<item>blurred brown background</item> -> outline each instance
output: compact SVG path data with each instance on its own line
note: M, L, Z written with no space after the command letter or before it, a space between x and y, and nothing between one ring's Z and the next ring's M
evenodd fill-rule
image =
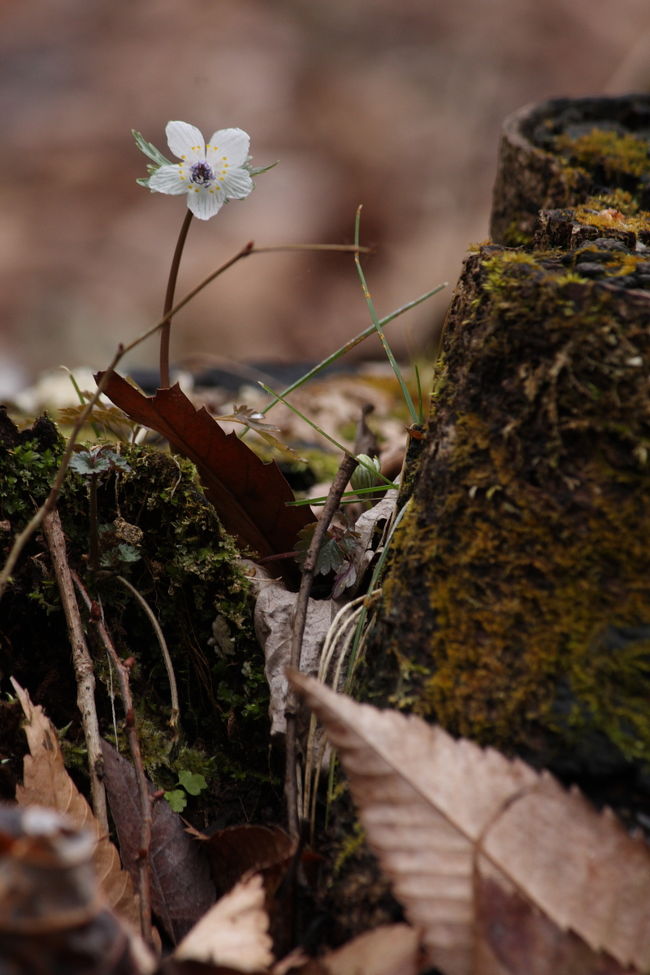
M180 295L251 238L258 242L351 241L356 204L364 203L363 237L378 248L365 267L380 315L446 279L453 288L468 243L486 238L500 124L505 114L525 103L553 97L647 90L650 84L650 6L647 0L213 0L111 0L5 0L0 7L0 105L3 163L0 181L0 395L31 380L38 371L61 364L104 366L120 341L129 341L159 317L170 258L185 209L184 198L151 194L134 183L145 171L145 160L133 146L129 129L136 128L167 153L163 129L169 118L193 122L208 136L219 127L239 126L250 132L255 166L279 159L281 165L258 179L256 192L244 202L230 204L214 219L191 227L179 284ZM322 356L369 323L350 256L293 254L251 257L210 288L177 320L172 355L178 361L200 354L205 365L218 355L245 360L307 360ZM394 342L405 356L427 347L449 299L450 289L393 328ZM156 347L152 340L130 357L130 364L156 364Z

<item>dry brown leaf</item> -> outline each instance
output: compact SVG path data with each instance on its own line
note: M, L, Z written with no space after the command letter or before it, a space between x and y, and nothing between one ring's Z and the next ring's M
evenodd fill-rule
M283 879L296 852L298 842L280 827L251 824L243 824L216 831L208 837L191 831L191 835L197 835L204 844L211 867L214 881L219 893L225 894L245 875L256 873L262 876L268 900L273 896Z
M481 975L487 969L475 966L477 906L473 871L492 872L494 881L512 887L548 917L560 931L575 931L594 952L608 953L619 965L635 965L642 972L650 967L650 852L644 842L630 837L611 813L599 814L576 792L565 792L552 777L465 740L455 741L444 731L417 718L356 703L305 676L294 674L292 680L324 725L332 743L337 747L369 839L412 922L422 928L431 961L448 975Z
M268 968L273 962L271 938L268 933L268 917L264 909L264 888L261 876L256 874L238 884L203 916L175 950L174 959L181 961L194 961L228 967L240 972L255 972Z
M148 854L151 878L151 902L153 912L173 943L177 945L215 901L215 888L210 876L209 865L199 842L188 834L179 815L173 811L165 800L154 803L152 810L151 839ZM105 779L110 809L124 865L130 872L133 879L137 878L141 844L140 833L141 817L136 773L133 765L106 741L101 741L105 767ZM148 789L152 795L155 790L153 784L148 781Z
M476 885L477 936L474 969L482 975L576 975L634 975L634 969L622 966L608 955L594 952L578 935L562 930L511 885L498 872L496 879L483 863Z
M76 826L90 831L97 839L94 860L99 882L108 903L119 917L128 921L139 931L139 913L138 898L128 873L122 869L117 850L107 837L103 835L87 801L79 792L66 771L56 731L40 706L34 706L28 693L11 677L12 684L26 717L24 728L30 752L24 759L23 785L16 786L16 800L21 806L42 805L66 814Z
M288 685L285 671L290 662L294 614L298 593L288 591L281 582L258 582L259 594L256 601L254 614L255 632L265 655L265 673L270 691L269 710L272 735L286 734L286 701ZM304 672L317 672L324 641L338 607L330 600L318 600L309 598L304 638L301 647L300 669Z
M422 969L422 959L420 955L420 933L406 924L396 924L383 926L358 936L342 947L325 955L301 970L301 975L372 975L417 975Z
M288 506L294 499L293 492L276 463L265 463L234 433L226 434L205 408L196 409L177 384L169 388L158 389L153 397L145 396L113 371L106 382L105 394L133 420L154 430L169 440L170 444L195 463L206 495L217 511L224 527L238 538L241 544L251 547L263 557L291 552L301 529L314 520L308 508ZM286 579L295 577L295 564L286 558L274 564ZM100 383L103 373L98 373L94 378Z

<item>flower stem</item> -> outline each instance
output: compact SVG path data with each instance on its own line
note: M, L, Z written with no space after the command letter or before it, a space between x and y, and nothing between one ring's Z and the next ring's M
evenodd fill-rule
M189 227L193 216L192 212L187 209L174 252L170 269L163 311L163 316L166 316L160 335L160 377L159 384L161 388L168 388L170 384L169 359L171 324L171 314L174 304L174 297L179 267Z

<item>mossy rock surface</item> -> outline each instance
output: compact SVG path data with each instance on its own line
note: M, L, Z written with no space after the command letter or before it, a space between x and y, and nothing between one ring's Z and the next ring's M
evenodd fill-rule
M517 752L560 770L606 773L634 763L645 769L650 763L650 584L647 541L650 536L650 293L617 286L615 272L634 261L627 249L607 251L607 268L597 280L586 280L575 269L585 260L583 251L521 252L489 245L469 258L448 318L436 375L430 427L411 507L395 540L395 555L385 584L383 606L367 652L375 671L364 689L369 698L415 711L459 734Z
M67 541L69 560L94 598L101 598L107 627L121 656L135 659L131 677L136 717L146 769L159 787L173 789L180 771L204 774L209 788L197 799L191 799L187 812L200 806L202 823L220 826L246 818L278 817L280 805L272 810L279 794L268 764L268 695L261 652L253 633L250 585L240 566L238 548L222 528L213 507L204 499L192 464L155 448L123 444L117 449L126 467L105 471L98 478L97 498L100 544L100 571L93 577L89 567L89 478L69 471L58 506ZM63 741L69 758L83 774L85 759L75 703L76 696L68 635L48 552L39 534L31 539L16 569L13 583L2 599L0 667L3 689L9 690L8 677L14 675L59 727L71 724ZM0 521L4 521L4 549L46 495L63 448L53 424L22 433L18 443L6 438L0 449ZM156 635L142 607L117 576L127 579L149 604L163 631L173 663L180 697L180 738L176 742L170 728L170 687ZM89 623L88 639L99 679L97 699L103 734L111 738L114 732L109 692L118 685ZM116 703L118 737L123 735L120 704Z

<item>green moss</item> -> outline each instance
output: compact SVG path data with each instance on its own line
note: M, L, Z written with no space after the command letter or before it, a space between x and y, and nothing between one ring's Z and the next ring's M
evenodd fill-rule
M332 871L334 878L343 871L350 860L365 848L365 831L359 822L355 820L351 833L349 833L338 852Z
M90 513L87 477L69 471L59 503L70 563L95 597L101 597L105 620L119 654L136 660L130 678L147 769L164 784L182 768L207 774L213 794L226 794L246 779L247 786L240 798L251 814L265 787L274 790L268 764L268 695L263 658L253 632L250 586L238 563L238 548L221 526L213 507L204 499L192 464L151 447L120 445L128 471L108 471L99 478L97 493L103 570L94 577L88 572ZM13 587L2 600L9 624L3 629L0 668L33 690L41 687L41 700L57 725L68 724L75 694L69 659L69 642L48 555L34 537L17 568ZM44 450L33 451L29 442L6 449L0 479L0 513L16 531L46 494L59 457ZM116 576L120 574L145 598L160 624L171 655L180 697L180 741L173 740L169 726L171 692L159 645L145 612ZM113 733L108 689L111 677L104 651L97 647L96 670L105 690L97 695L104 733Z
M573 163L591 170L602 170L606 179L615 182L623 176L629 175L639 178L650 172L650 146L646 140L631 133L620 134L613 130L594 128L589 132L576 137L563 133L555 138L555 149Z
M575 220L583 225L594 226L602 231L603 237L612 232L616 233L628 231L637 234L650 233L650 212L641 210L635 205L622 210L609 206L602 206L602 198L590 198L583 204L577 207L574 212Z
M639 210L639 204L634 198L631 192L619 188L615 188L607 192L598 193L590 197L586 200L584 205L598 211L605 209L610 209L617 210L625 216L634 216Z
M39 443L37 437L30 437L11 449L0 449L0 462L2 466L2 475L0 479L0 514L17 527L23 527L33 514L36 507L45 500L58 467L63 448L63 441L57 441L54 445L43 448Z
M523 227L517 218L508 225L502 235L503 243L509 247L526 247L532 244L533 236L530 231Z
M650 391L647 371L637 367L650 356L650 305L627 307L624 292L604 289L575 275L570 268L581 252L560 264L557 253L522 254L490 247L470 259L462 299L447 327L437 376L432 431L411 510L395 538L395 557L384 586L384 606L370 647L388 647L394 662L385 679L394 703L440 721L452 731L551 761L585 760L590 769L633 760L650 766L650 723L646 703L650 685L650 585L647 574L647 540L649 529L647 404ZM626 273L634 259L624 252L614 252L612 273Z

